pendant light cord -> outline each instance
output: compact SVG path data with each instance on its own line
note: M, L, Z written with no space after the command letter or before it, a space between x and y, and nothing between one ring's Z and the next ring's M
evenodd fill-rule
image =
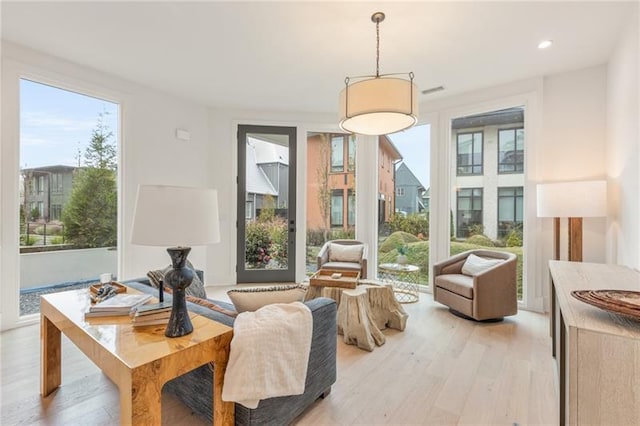
M380 57L379 49L380 41L379 24L380 20L378 18L376 21L376 78L380 77L379 76L379 55Z

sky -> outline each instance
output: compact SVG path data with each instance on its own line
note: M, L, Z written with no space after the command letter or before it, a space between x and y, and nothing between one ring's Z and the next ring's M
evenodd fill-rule
M118 105L107 101L33 82L22 79L20 89L20 140L21 144L20 157L20 166L29 168L50 165L61 165L78 166L78 149L83 154L91 138L91 131L95 126L100 113L107 112L105 121L114 133L114 141L117 136ZM430 125L421 125L388 136L403 156L403 161L427 189L430 185Z
M106 112L105 122L114 133L113 142L117 137L118 105L107 101L56 88L22 79L20 86L20 168L29 168L50 165L61 165L78 166L78 150L82 150L82 156L91 138L91 131L96 125L100 113Z
M388 136L403 157L402 163L404 162L426 189L430 187L430 125L419 125L404 131L389 135Z

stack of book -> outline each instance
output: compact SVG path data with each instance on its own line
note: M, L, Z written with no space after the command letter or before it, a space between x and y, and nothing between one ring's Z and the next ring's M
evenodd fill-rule
M132 323L134 327L137 327L151 325L160 325L168 323L170 316L172 307L171 303L164 302L152 304L138 307L135 311L132 312Z
M85 313L85 317L97 317L130 315L137 308L149 301L152 296L148 294L134 294L120 293L103 301L90 306L89 310Z

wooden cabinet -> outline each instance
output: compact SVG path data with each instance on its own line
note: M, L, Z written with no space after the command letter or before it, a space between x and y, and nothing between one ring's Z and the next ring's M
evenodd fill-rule
M612 265L557 261L550 261L551 287L551 333L553 340L553 353L558 367L560 424L581 425L599 424L614 425L640 425L640 321L599 309L575 299L570 293L574 290L616 289L640 291L640 273L627 267Z

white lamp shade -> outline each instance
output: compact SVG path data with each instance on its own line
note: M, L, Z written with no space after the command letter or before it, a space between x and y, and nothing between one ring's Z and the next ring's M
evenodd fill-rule
M604 217L607 213L607 204L606 181L581 181L577 182L568 182L537 184L537 217Z
M341 91L339 104L340 118L340 126L343 130L354 133L366 135L384 135L394 133L408 128L417 123L418 105L417 86L409 80L394 78L379 77L361 81L351 84Z
M203 245L219 242L220 238L217 191L212 189L156 185L139 185L137 194L131 238L131 243L140 245L157 246L184 246Z

